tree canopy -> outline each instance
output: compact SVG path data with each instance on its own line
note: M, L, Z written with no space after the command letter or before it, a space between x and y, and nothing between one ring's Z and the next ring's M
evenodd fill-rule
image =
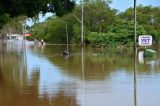
M160 7L146 6L139 5L138 7L137 5L137 20L138 24L142 25L146 31L146 33L153 36L154 38L154 39L158 40L160 37ZM130 8L128 9L124 12L119 15L120 17L125 19L129 21L133 20L133 10L134 12L133 8Z
M114 45L112 46L121 45L133 45L134 37L134 26L133 22L134 18L133 12L133 8L130 8L125 11L121 13L118 13L118 11L109 7L109 0L84 0L84 10L83 14L84 18L84 41L86 44L101 45ZM47 10L45 11L50 11L56 13L57 16L63 16L61 17L56 17L56 16L48 18L47 20L41 23L37 23L33 25L30 29L30 33L31 32L33 36L26 38L30 40L39 39L44 39L46 42L58 44L62 44L66 43L66 35L68 35L68 39L69 43L76 44L80 43L81 39L81 23L77 19L81 20L82 11L81 8L81 3L77 4L73 10L73 11L68 14L64 14L73 9L68 7L68 9L66 12L65 9L64 2L62 4L58 1L63 1L65 0L54 0L53 4L48 4L49 8L50 7L54 7L54 12L52 8L52 10ZM160 42L160 8L158 7L146 6L139 5L138 7L137 5L137 36L143 34L145 34L152 35L155 42ZM6 24L5 30L7 29L11 32L16 32L20 31L21 25L20 27L16 27L16 31L12 26L16 26L18 21L15 20L15 24L12 20L10 24ZM3 21L7 21L8 14L4 14L3 16L4 20ZM68 31L66 31L66 26L68 29ZM55 5L58 7L53 6ZM1 15L0 18L2 17Z
M73 10L75 3L73 0L1 0L0 3L0 28L2 28L2 27L7 21L10 17L15 17L21 15L27 16L29 17L33 17L41 12L43 13L50 12L54 13L58 16L64 16L62 15L68 12Z

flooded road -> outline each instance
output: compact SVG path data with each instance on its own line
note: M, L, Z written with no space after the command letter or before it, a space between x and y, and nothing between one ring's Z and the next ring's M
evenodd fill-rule
M132 48L123 49L103 48L98 48L86 47L82 48L78 46L73 45L68 47L69 52L71 52L71 56L63 56L62 52L67 49L66 45L57 45L37 46L32 43L34 42L26 42L25 44L21 41L0 41L0 106L160 106L160 58L159 54L160 50L157 46L153 48L157 51L157 56L152 58L144 58L141 55L141 50L136 58L136 65L134 65L134 54Z

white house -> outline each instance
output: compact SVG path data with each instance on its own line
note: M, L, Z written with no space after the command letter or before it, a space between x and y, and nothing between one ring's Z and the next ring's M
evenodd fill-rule
M7 38L9 39L22 40L23 40L23 35L19 34L7 34Z

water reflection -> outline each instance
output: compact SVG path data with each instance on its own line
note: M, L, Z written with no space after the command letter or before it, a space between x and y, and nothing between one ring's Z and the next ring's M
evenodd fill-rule
M137 80L136 77L137 79L136 73L137 75L137 58L136 54L137 54L135 50L137 50L137 47L134 51L134 106L137 106ZM138 54L139 58L138 58L141 63L143 62L142 59L143 59L142 57L143 53L140 51Z
M146 70L158 70L160 66L160 59L157 57L145 57L143 56L144 52L145 51L139 51L138 54L138 61L140 65L141 63L141 66L146 67L142 69L144 70L145 69ZM152 69L150 69L150 68L151 68Z
M140 64L144 64L144 55L143 57L144 51L139 51L138 54L138 59Z
M11 41L10 40L8 44L7 42L9 41L1 41L0 44L1 45L0 48L0 68L2 77L4 75L6 75L8 77L7 79L6 77L4 77L5 79L4 78L5 82L7 80L7 82L10 81L14 80L14 83L18 83L22 85L20 86L23 86L24 75L26 72L26 64L27 64L26 62L24 53L23 48L23 43L24 42L20 41L16 43L15 43ZM9 78L10 78L9 80L8 78Z
M73 46L69 45L69 49L71 53L68 57L64 57L62 53L64 51L65 45L57 45L47 46L43 47L35 46L30 42L26 43L25 47L20 44L13 42L0 42L0 85L0 105L5 106L20 106L24 105L45 106L107 106L105 105L112 106L159 106L160 103L158 99L159 97L160 80L160 70L159 57L156 59L144 59L144 63L138 63L139 59L136 60L133 50L129 48L125 49L107 49L86 47L82 48L79 46ZM147 63L151 61L156 61L153 66L149 63Z

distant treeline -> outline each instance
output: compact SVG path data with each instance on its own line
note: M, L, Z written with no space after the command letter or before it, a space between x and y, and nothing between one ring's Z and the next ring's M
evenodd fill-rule
M133 8L128 8L126 11L122 12L118 12L118 10L109 8L109 3L111 2L106 2L103 0L95 0L88 2L86 1L84 4L84 42L85 44L100 45L108 46L125 45L133 45L134 37L134 25L133 21L134 19L134 15ZM45 39L43 40L49 43L60 44L68 43L67 42L67 33L65 32L68 32L68 40L70 44L80 44L81 42L81 22L78 20L81 20L81 4L77 4L79 5L76 5L73 11L67 14L62 17L54 16L46 20L45 22L39 23L34 24L30 29L31 32L33 36L27 38L30 40L39 39ZM140 35L146 34L147 35L152 35L154 40L154 42L158 43L160 38L160 7L146 6L139 5L138 7L137 5L137 36ZM66 29L67 26L67 31Z

